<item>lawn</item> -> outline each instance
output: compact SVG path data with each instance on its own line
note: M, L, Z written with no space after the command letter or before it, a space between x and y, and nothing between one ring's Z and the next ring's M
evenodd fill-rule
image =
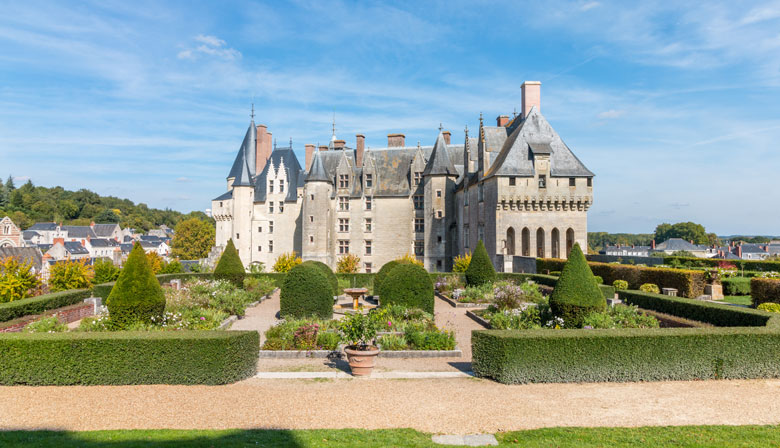
M354 447L434 447L430 435L409 429L373 430L344 429L338 430L134 430L78 432L38 431L27 432L23 431L0 432L0 447L32 446L48 448L91 447L172 447L176 446L199 447ZM501 446L536 447L635 447L658 446L691 447L722 447L777 446L780 442L780 428L776 426L686 426L682 427L603 428L554 428L502 433L496 434Z
M729 303L742 305L746 305L751 306L752 302L751 296L747 295L742 295L738 296L725 296L723 301Z

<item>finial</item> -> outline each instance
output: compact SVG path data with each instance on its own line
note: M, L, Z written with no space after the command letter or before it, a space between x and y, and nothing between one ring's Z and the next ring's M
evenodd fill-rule
M250 118L251 116L252 121L253 121L255 116L254 109L254 102L252 102L251 111Z
M292 146L292 140L291 136L289 140L290 146L288 147L292 148L293 144Z
M439 130L441 133L443 129L442 123L440 121Z
M480 127L482 127L483 123L483 115L481 111L480 114L480 119L479 117L480 123Z
M336 133L335 135L336 130L335 123L335 108L333 112L332 129L332 136L335 137Z
M464 130L465 132L466 137L468 137L468 125L466 125Z
M274 138L274 151L277 147L277 140L278 139Z
M513 118L516 118L517 116L516 106L515 108L514 106L513 111Z

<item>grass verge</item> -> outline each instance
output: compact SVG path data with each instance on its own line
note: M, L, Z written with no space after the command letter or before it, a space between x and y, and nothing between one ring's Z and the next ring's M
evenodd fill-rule
M752 306L752 301L751 296L739 295L741 296L724 296L723 302L731 303L734 304Z

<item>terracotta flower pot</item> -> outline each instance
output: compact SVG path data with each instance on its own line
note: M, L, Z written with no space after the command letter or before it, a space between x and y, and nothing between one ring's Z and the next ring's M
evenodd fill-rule
M356 346L348 346L343 349L347 355L349 365L354 376L361 376L370 375L374 367L376 358L380 350L374 346L369 346L367 350L358 350Z

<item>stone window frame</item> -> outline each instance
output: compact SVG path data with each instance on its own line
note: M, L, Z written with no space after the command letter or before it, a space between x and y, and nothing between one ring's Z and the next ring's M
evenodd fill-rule
M338 246L339 254L342 255L349 254L349 240L345 240L341 239L343 240L338 240Z
M569 180L569 187L576 187L576 178L574 177L570 177Z
M269 193L274 193L274 183L273 179L269 179Z
M269 229L268 233L273 233L274 227L274 223L273 221L269 221Z
M365 228L365 232L370 233L372 232L373 225L372 220L372 218L365 218L364 221Z
M372 273L372 263L370 262L365 262L364 265L364 269L365 273Z
M274 205L273 201L269 201L268 204L268 214L273 214L274 212Z
M373 210L373 201L371 196L366 196L365 199L365 210Z
M348 233L349 231L349 218L338 218L338 222L339 230L340 233Z
M273 253L273 240L269 240L268 245L269 243L269 248L268 252L271 253Z
M413 174L413 186L417 187L418 186L422 183L422 176L423 172L421 171L415 171Z
M414 232L417 233L423 233L425 227L424 218L414 218Z
M372 254L372 240L365 240L365 255L367 256L371 256Z
M420 256L424 255L424 240L415 240L414 243L414 252L416 256Z
M349 188L349 174L339 174L339 180L338 178L339 184L339 188Z
M415 195L414 194L413 199L414 210L424 210L424 195Z
M339 196L339 211L349 211L349 198L345 196Z
M279 192L282 193L284 192L284 179L279 179Z
M279 201L278 205L279 209L279 213L283 213L284 209L284 201Z
M366 188L372 188L373 186L373 174L371 173L367 173L365 176L365 184Z

